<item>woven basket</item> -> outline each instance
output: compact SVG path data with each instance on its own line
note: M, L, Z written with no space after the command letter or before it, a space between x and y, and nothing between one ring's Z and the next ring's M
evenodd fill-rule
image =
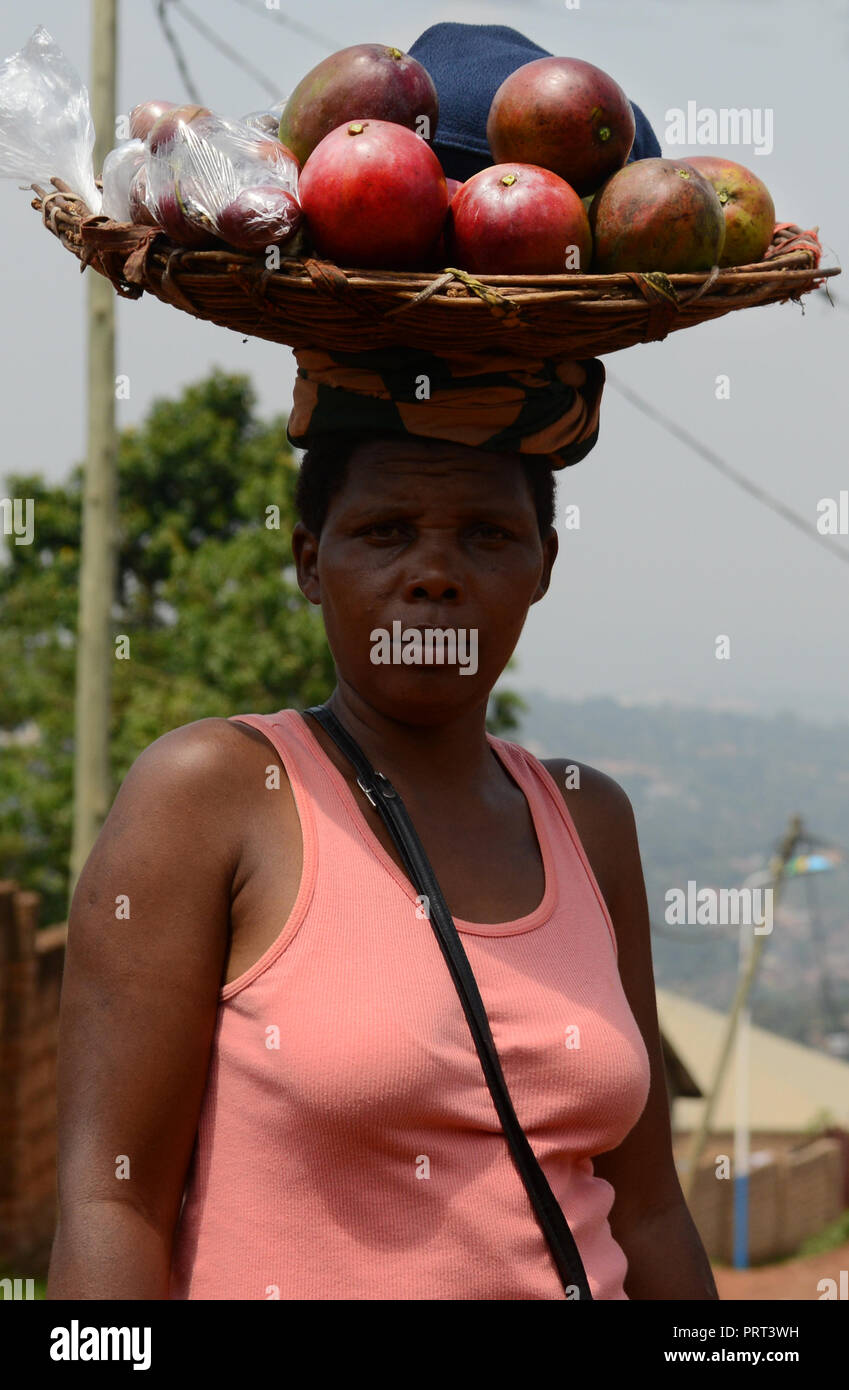
M79 260L107 277L121 296L138 299L144 291L197 317L242 333L293 346L355 351L398 345L441 351L505 350L523 356L594 357L667 337L669 333L751 306L795 300L840 272L839 266L818 270L818 251L806 247L782 252L782 245L812 236L786 224L778 229L764 260L757 264L709 273L665 274L659 272L473 277L459 269L420 273L347 269L311 258L282 260L278 270L267 270L264 258L225 249L194 250L178 247L160 229L113 222L96 216L57 178L52 192L33 185L44 224Z

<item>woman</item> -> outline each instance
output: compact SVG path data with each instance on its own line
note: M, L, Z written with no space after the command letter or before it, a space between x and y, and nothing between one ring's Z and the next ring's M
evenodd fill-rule
M49 1298L561 1300L564 1290L509 1152L454 986L427 918L390 837L334 742L313 718L287 708L275 714L203 719L166 734L141 753L124 781L74 894L62 1004L60 1052L60 1216L47 1288ZM399 353L335 357L302 353L289 437L310 446L302 466L293 550L302 592L321 609L338 676L328 706L400 793L434 868L478 982L515 1109L574 1234L594 1299L716 1299L715 1284L675 1175L655 1004L645 891L630 801L611 778L566 756L544 762L485 731L487 701L519 638L530 605L544 598L557 552L553 472L594 446L604 373L599 363L516 363ZM376 661L380 635L398 624L474 637L475 663Z

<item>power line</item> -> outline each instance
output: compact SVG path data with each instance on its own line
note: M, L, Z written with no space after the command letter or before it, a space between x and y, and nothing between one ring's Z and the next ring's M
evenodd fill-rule
M279 99L281 94L278 86L259 69L248 60L244 58L180 0L170 0L173 6L195 30L220 52L267 91L273 100Z
M200 94L191 77L185 57L171 26L166 13L167 0L154 0L157 17L188 95L197 106L201 104Z
M249 0L235 0L256 15L267 17L304 38L308 39L331 53L338 51L339 45L338 40L329 37L291 18L280 10L275 8L270 8L264 4L260 7L255 5Z
M735 470L718 455L704 445L675 421L658 410L607 372L607 381L642 413L686 445L725 476L764 505L800 530L810 539L825 547L830 553L844 563L849 564L849 553L812 528L808 521Z

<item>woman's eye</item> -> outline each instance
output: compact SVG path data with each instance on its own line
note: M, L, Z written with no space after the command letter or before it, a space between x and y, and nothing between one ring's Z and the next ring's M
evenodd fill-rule
M508 532L503 528L493 524L481 523L472 530L486 533L489 537L496 538L507 536Z
M387 521L382 523L375 523L362 529L361 535L375 537L379 539L388 539L406 532L407 528L405 523L401 521ZM494 524L484 523L479 523L469 528L472 534L482 534L485 539L499 539L509 534L505 529Z

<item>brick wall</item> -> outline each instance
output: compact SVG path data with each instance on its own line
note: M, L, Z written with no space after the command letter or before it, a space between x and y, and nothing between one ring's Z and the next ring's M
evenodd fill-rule
M843 1205L843 1179L841 1146L835 1138L822 1137L799 1151L786 1154L778 1166L781 1180L776 1204L780 1244L784 1253L793 1252L808 1234L820 1230L840 1215Z
M43 1276L46 1272L56 1215L56 1059L59 1001L66 934L66 924L38 930L40 894L20 890L13 881L0 881L0 1272L23 1276Z
M844 1208L844 1179L842 1147L837 1137L822 1136L793 1141L784 1134L772 1145L767 1136L751 1136L752 1150L771 1149L771 1160L752 1168L749 1180L749 1259L752 1264L766 1263L794 1253L806 1237L817 1233L839 1217ZM701 1161L689 1206L709 1258L733 1264L733 1136L719 1135L711 1137L711 1151L731 1157L731 1178L719 1178L713 1159ZM686 1156L688 1135L678 1134L675 1146L677 1160Z

